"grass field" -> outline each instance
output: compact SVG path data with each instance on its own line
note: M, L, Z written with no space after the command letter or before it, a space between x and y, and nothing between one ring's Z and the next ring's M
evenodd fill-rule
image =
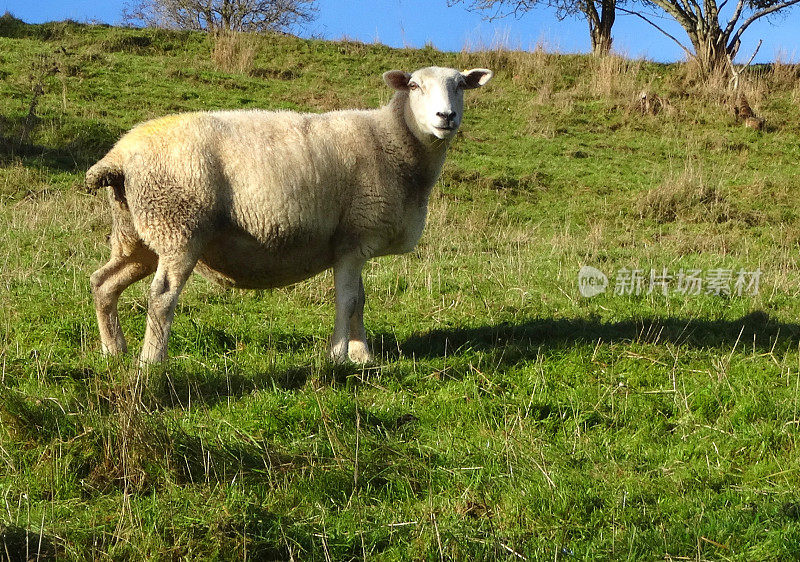
M279 37L229 37L60 23L27 26L6 15L0 25L0 559L442 560L800 560L800 273L797 260L800 247L800 68L785 63L747 69L745 87L750 103L768 124L762 132L735 123L723 80L702 79L687 65L488 48L464 54ZM378 106L390 97L379 76L387 69L430 65L493 68L496 79L468 97L465 121L433 194L427 231L415 253L375 260L365 269L367 330L378 358L370 368L332 367L325 358L333 322L333 282L329 273L289 288L268 292L225 292L195 275L180 299L167 369L142 377L131 358L108 360L101 353L87 277L106 260L110 218L104 198L84 193L82 175L133 123L165 113L218 108L286 108L311 111ZM146 282L125 292L119 311L132 348L137 350L145 327ZM595 266L610 278L606 293L587 299L579 294L578 269ZM636 102L644 89L670 102L657 115L641 115ZM621 291L624 270L640 271L642 291ZM730 293L705 291L715 273L728 272ZM706 284L697 295L679 288L693 269ZM759 285L736 288L739 272L760 272ZM665 271L673 278L649 292L651 276Z

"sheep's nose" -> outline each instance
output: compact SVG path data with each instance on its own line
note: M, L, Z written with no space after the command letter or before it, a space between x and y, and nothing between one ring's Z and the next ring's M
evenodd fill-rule
M456 113L452 111L447 111L445 112L437 112L436 115L441 118L445 120L446 122L450 122L454 120L456 116Z

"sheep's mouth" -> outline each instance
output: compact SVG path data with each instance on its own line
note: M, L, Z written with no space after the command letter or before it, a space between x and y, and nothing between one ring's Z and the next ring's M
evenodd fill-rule
M457 130L457 126L435 126L436 129L440 131L445 131L452 132Z

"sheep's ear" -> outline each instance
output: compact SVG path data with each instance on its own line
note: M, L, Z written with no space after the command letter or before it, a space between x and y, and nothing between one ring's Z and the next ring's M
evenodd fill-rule
M464 77L466 85L465 86L466 89L472 89L480 87L484 85L492 78L493 74L491 70L480 68L478 68L462 72L462 76Z
M398 70L392 70L383 74L383 79L387 85L396 90L409 90L408 84L412 74Z

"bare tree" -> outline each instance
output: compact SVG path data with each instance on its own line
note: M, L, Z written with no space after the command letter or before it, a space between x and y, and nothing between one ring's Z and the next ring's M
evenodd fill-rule
M728 6L729 0L723 0L719 3L715 0L661 0L642 0L643 6L658 7L679 23L688 35L691 47L687 46L660 26L654 20L654 16L643 11L620 8L621 12L641 18L675 42L692 58L696 59L705 73L720 71L728 72L731 62L736 56L740 48L742 35L753 22L787 9L800 2L800 0L736 0L735 6ZM725 17L721 12L728 7Z
M316 9L314 5L315 0L133 0L126 5L124 15L126 22L141 23L148 26L211 31L280 31L285 30L296 24L310 21L314 16Z
M532 9L538 4L543 4L548 7L555 8L557 17L561 20L571 17L582 17L587 21L591 39L592 53L596 55L605 55L609 53L612 45L612 37L611 33L616 15L617 0L448 0L450 5L461 4L467 4L467 9L474 11L481 11L488 14L487 19L493 19L505 17L509 15L520 17Z

